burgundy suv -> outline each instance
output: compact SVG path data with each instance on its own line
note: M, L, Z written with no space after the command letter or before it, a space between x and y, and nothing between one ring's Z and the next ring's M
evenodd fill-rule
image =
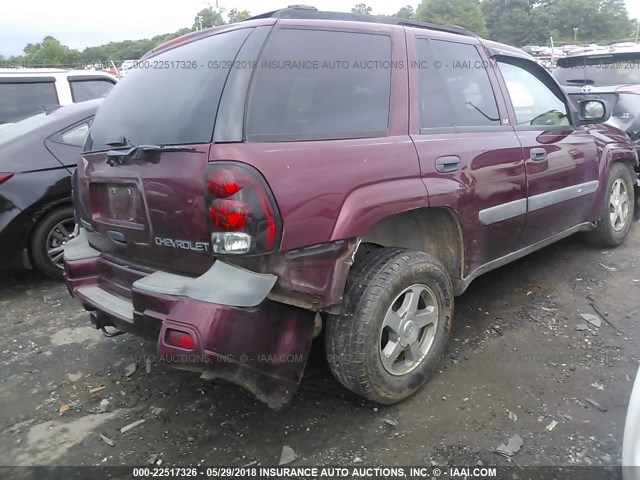
M519 49L480 39L463 29L374 16L321 12L309 7L291 7L230 25L193 33L162 45L145 56L113 90L98 111L77 170L74 197L81 234L65 246L65 267L69 290L89 311L93 325L112 335L125 331L155 340L162 359L242 385L273 407L281 406L294 395L302 375L312 339L324 329L328 362L338 381L358 395L387 405L405 399L427 382L443 354L452 325L454 297L463 293L473 278L579 231L594 243L613 247L623 242L638 214L638 158L625 133L600 123L609 117L608 105L597 99L571 103L548 72Z

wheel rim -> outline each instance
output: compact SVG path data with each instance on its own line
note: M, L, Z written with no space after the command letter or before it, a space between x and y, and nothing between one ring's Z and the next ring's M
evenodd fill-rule
M629 216L630 199L626 183L620 178L615 180L611 188L609 203L609 209L611 226L616 232L620 232L626 227Z
M52 264L58 268L63 269L63 261L64 247L68 241L76 237L79 231L79 228L72 217L68 219L65 219L58 223L52 228L47 236L46 245L47 255Z
M386 371L397 376L406 375L418 367L431 348L434 341L438 323L439 310L436 297L432 289L422 284L415 284L410 286L397 296L387 311L383 323L380 336L379 346L382 363Z

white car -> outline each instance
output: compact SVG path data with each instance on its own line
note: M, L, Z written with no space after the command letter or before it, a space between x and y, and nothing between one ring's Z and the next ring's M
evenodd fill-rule
M23 118L48 109L98 98L105 97L117 82L117 78L109 73L97 71L53 69L0 69L0 125L15 122Z
M624 480L640 480L640 372L639 370L632 392L627 413L623 442L622 455L622 467Z

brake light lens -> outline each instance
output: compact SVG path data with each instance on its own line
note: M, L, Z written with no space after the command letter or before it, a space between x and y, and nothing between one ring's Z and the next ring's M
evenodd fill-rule
M2 184L11 178L14 174L12 173L0 173L0 185Z
M276 249L281 229L280 219L270 190L260 173L248 165L229 162L216 162L211 164L207 172L205 193L208 209L207 222L209 227L212 249L215 254L261 254L270 252Z
M170 329L166 331L165 340L167 344L177 347L187 349L193 349L195 346L195 342L192 336L188 333Z

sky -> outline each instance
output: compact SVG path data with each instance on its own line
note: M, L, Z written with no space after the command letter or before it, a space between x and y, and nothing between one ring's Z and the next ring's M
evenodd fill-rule
M185 27L191 27L195 14L208 4L203 0L166 0L111 0L104 2L92 2L85 0L30 0L26 2L4 0L0 20L0 56L20 55L27 43L39 43L46 35L52 35L70 48L81 50L89 46L97 46L112 41L135 40L172 32ZM253 14L263 13L297 3L308 3L322 10L339 11L349 11L352 6L363 1L372 8L374 14L393 14L408 3L417 6L418 0L235 0L218 0L218 6L228 9L248 10ZM640 0L625 0L631 18L640 18ZM211 0L211 4L216 7L216 0Z

